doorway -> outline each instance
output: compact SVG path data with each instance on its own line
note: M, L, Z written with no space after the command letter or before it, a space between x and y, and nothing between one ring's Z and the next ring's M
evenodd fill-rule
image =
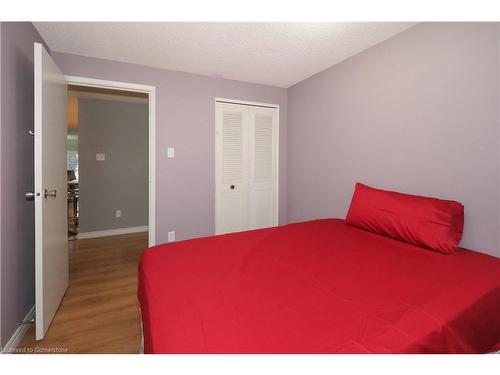
M152 86L121 82L74 76L65 76L66 81L70 92L72 87L78 88L81 91L87 92L89 96L90 94L117 95L122 97L141 98L147 97L148 136L147 140L148 156L147 173L148 171L148 211L147 216L148 246L155 246L155 138L155 124L156 92L155 87ZM129 230L121 233L117 230L115 234L131 233L135 230ZM138 231L142 229L141 227L131 227ZM102 155L94 155L95 158L102 158ZM121 214L116 212L117 208L114 213L115 217ZM80 238L87 236L79 233Z
M148 232L148 94L140 92L81 86L70 84L68 88L68 131L67 138L68 192L68 234L70 240L102 237L142 232Z

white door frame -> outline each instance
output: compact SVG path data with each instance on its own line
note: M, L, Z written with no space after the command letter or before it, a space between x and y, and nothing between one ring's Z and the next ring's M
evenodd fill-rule
M215 142L217 137L217 131L216 112L215 110L217 102L232 104L238 104L243 105L264 107L273 108L277 109L277 144L276 169L277 173L276 190L276 197L277 195L275 211L276 209L276 219L279 226L279 181L280 171L279 167L280 133L280 108L279 104L275 104L260 102L248 101L218 97L215 97L214 102L214 128ZM217 194L215 194L215 205L217 205ZM216 219L214 214L214 226L216 226Z
M148 105L149 109L148 122L148 136L149 140L148 144L149 160L149 180L148 178L149 187L148 202L149 206L148 211L148 242L149 246L155 246L155 145L156 137L155 133L156 125L155 127L156 88L153 86L130 83L96 79L84 77L66 75L65 77L68 84L109 89L115 89L127 91L139 92L148 94Z

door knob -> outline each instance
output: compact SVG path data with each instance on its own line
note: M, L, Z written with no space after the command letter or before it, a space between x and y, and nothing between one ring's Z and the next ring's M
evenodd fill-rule
M234 190L235 186L236 185L230 185L230 189L233 190Z
M49 197L47 196L56 197L57 192L54 188L54 190L50 190L44 189L44 194L43 192L44 198L45 198Z

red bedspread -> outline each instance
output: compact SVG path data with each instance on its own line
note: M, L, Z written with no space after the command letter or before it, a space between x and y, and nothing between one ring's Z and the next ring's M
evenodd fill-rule
M157 246L145 251L140 261L139 274L139 292L146 353L436 353L487 352L500 342L500 259L468 250L446 255L417 247L345 225L342 220L328 219L287 225L280 227L198 239Z

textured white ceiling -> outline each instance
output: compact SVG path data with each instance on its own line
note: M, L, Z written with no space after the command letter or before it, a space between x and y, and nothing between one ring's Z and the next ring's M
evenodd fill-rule
M288 87L410 27L415 23L248 23L178 23L172 22L150 23L126 22L113 23L83 22L37 22L33 24L53 51L96 57L174 70L283 87Z

